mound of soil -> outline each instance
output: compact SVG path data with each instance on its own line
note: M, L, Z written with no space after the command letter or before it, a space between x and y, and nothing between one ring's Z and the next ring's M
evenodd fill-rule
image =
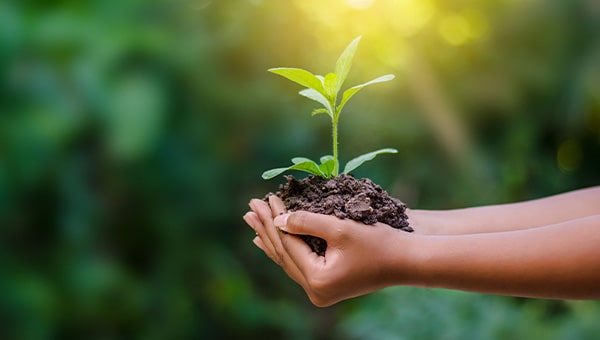
M347 218L371 225L381 222L393 227L410 233L414 230L409 225L405 212L407 206L399 200L390 196L378 185L366 178L356 180L353 176L343 174L330 179L314 176L298 180L291 176L284 176L288 183L280 185L279 190L275 195L281 198L288 211L295 211L302 210L317 213L333 215L343 219ZM310 236L301 236L317 254L324 256L327 245L324 239Z

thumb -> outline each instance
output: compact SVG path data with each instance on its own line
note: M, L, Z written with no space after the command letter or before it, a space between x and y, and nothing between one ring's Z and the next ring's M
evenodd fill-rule
M274 220L274 225L284 232L297 235L309 235L319 237L327 240L331 238L335 229L332 225L342 222L335 216L306 212L308 211L297 211L295 212L279 215Z

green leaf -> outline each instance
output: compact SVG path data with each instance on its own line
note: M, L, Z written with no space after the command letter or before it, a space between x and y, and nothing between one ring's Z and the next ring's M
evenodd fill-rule
M343 172L345 174L347 174L360 166L365 162L374 159L377 155L385 153L397 153L398 150L391 148L386 148L378 150L365 154L361 155L349 161L346 165Z
M297 170L302 171L318 176L322 177L326 177L317 164L317 163L307 158L299 157L292 159L293 165L288 167L271 169L266 171L262 174L262 178L266 180L277 176L287 171L292 170Z
M338 91L337 83L338 85L337 75L333 73L328 73L324 79L324 90L326 98L331 102L334 102Z
M295 157L291 159L292 163L295 165L303 163L309 163L311 162L316 164L317 163L308 158L302 157Z
M359 43L361 39L360 35L349 44L337 60L335 68L335 73L338 78L338 82L337 86L336 93L339 92L343 84L346 79L351 67L353 59Z
M313 116L318 115L316 114L321 114L326 113L324 114L329 114L329 111L327 109L323 108L317 108L319 109L314 109L311 114Z
M320 160L321 164L319 166L320 170L325 174L325 177L330 178L334 175L333 174L335 167L336 162L333 156L329 155L325 156L322 156Z
M300 90L299 94L315 101L323 105L327 111L327 112L331 117L333 113L333 111L331 105L325 96L317 91L313 89L305 89L301 91Z
M392 74L387 75L381 76L370 81L350 88L344 91L342 99L336 111L338 115L339 114L349 99L354 95L360 90L365 87L374 84L384 82L392 80L395 76Z
M321 80L316 76L310 72L306 70L298 68L289 68L282 67L278 68L272 68L267 71L277 74L294 82L305 87L313 89L319 93L323 93L323 84Z
M325 155L320 158L320 162L323 163L324 163L330 160L334 159L332 155Z

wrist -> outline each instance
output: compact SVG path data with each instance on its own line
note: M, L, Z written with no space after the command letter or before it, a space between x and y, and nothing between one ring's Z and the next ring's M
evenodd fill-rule
M418 233L409 233L394 230L394 236L386 238L389 246L385 258L383 270L390 275L389 279L392 281L390 285L400 285L425 286L427 281L426 275L427 271L425 265L427 262L427 253L425 249L429 236Z

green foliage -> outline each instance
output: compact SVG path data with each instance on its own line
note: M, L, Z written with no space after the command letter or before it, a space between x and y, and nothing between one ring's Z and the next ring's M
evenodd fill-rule
M333 141L333 155L321 157L321 165L307 158L299 157L292 159L292 166L267 170L262 175L263 179L271 179L288 170L300 170L318 176L329 178L339 175L338 140L338 124L340 115L345 105L358 91L367 86L378 83L394 80L394 75L390 74L378 77L365 83L351 87L344 91L341 100L338 105L338 95L350 71L352 64L361 36L359 36L348 45L337 60L334 73L329 73L324 77L299 68L272 68L268 70L305 87L299 94L317 102L323 106L312 111L312 115L327 114L331 118ZM398 153L395 149L387 148L372 152L356 157L347 164L343 173L348 173L379 154L388 153Z
M360 308L350 310L340 325L347 335L345 339L436 339L469 340L488 339L492 340L515 339L547 339L551 340L572 339L589 339L600 332L600 324L592 322L593 316L600 312L600 305L595 301L552 301L519 299L438 289L404 288L390 288L360 299ZM431 327L433 319L436 327Z
M292 159L293 166L278 168L269 170L263 173L262 177L265 179L269 179L279 175L284 172L291 170L297 170L306 172L318 176L329 178L336 175L334 174L336 161L331 155L321 157L319 164L307 158L301 157L296 157ZM347 174L357 168L364 163L375 158L377 155L387 153L397 153L397 149L385 148L361 155L349 161L346 165L342 173Z

